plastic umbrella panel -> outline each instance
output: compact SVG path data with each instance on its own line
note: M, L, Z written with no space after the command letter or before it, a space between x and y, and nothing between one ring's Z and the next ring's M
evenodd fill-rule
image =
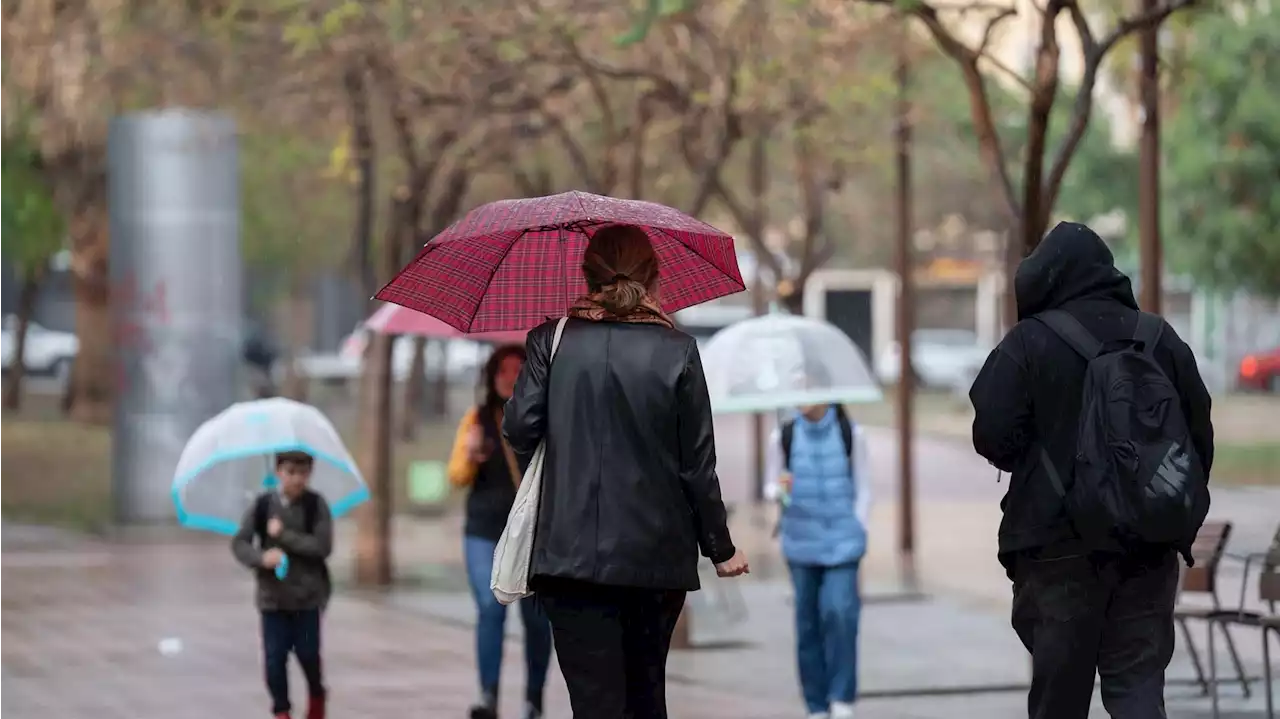
M816 404L874 402L882 399L882 392L861 351L842 330L821 320L782 314L770 314L736 323L716 333L700 350L713 409L717 413L761 412Z
M314 456L316 461L310 483L310 488L325 497L334 516L339 516L369 498L368 490L353 459L335 429L324 414L312 406L280 398L234 404L201 426L186 444L176 470L172 491L179 521L190 528L227 534L235 534L243 515L261 493L274 482L274 459L276 454L289 451L303 451Z
M548 319L562 317L571 303L586 292L580 266L589 234L603 224L628 223L644 227L653 243L661 264L661 302L668 313L744 290L732 237L709 225L663 205L574 192L538 198L499 201L479 207L432 240L405 269L377 294L377 298L434 316L465 333L530 329Z

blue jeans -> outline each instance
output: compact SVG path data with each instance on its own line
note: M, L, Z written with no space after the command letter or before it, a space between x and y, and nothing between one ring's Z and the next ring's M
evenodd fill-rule
M804 700L810 713L827 712L832 702L852 703L856 699L858 678L857 663L858 630L861 604L858 589L858 562L830 567L793 564L789 565L794 588L798 671Z
M469 584L477 607L476 649L481 691L492 698L497 696L503 655L507 607L498 602L491 590L490 584L496 540L467 535L464 539L464 557ZM524 627L526 668L527 672L526 698L540 707L552 650L552 639L550 623L535 596L519 602Z
M289 698L288 675L288 656L293 652L301 666L308 686L309 697L322 699L326 693L323 684L320 651L321 612L317 609L292 611L261 611L261 627L264 656L264 667L266 683L272 699L272 714L288 713L291 707Z

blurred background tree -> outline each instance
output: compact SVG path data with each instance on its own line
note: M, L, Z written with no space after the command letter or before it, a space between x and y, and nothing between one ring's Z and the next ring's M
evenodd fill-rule
M1202 18L1187 54L1184 79L1177 88L1177 110L1168 124L1164 139L1165 168L1163 182L1166 240L1171 264L1199 280L1225 290L1245 289L1280 298L1280 193L1275 192L1280 175L1280 98L1275 86L1280 74L1280 9L1262 2L1236 12Z
M23 110L12 105L7 108L0 159L0 184L3 188L1 219L3 242L3 257L16 269L20 286L11 328L13 345L13 355L4 380L3 407L8 410L19 409L24 376L27 333L37 301L41 285L53 255L64 247L65 221L54 200L52 189L41 167L42 159L30 130L29 118Z

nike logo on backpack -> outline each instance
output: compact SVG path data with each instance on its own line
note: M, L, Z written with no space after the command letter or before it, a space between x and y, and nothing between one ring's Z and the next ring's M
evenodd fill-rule
M1156 475L1146 487L1146 495L1153 500L1158 492L1174 499L1184 492L1190 466L1190 457L1182 448L1180 444L1175 442L1169 448L1156 471Z

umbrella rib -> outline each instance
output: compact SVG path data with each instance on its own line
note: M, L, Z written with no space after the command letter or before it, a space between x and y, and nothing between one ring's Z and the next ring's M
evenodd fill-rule
M717 271L719 272L727 279L738 282L742 292L746 290L745 279L735 281L733 277L713 263L710 259L703 255L695 248L681 241L661 226L653 226L653 228L679 245L684 247ZM734 250L736 266L736 247ZM732 237L727 238L732 242Z

